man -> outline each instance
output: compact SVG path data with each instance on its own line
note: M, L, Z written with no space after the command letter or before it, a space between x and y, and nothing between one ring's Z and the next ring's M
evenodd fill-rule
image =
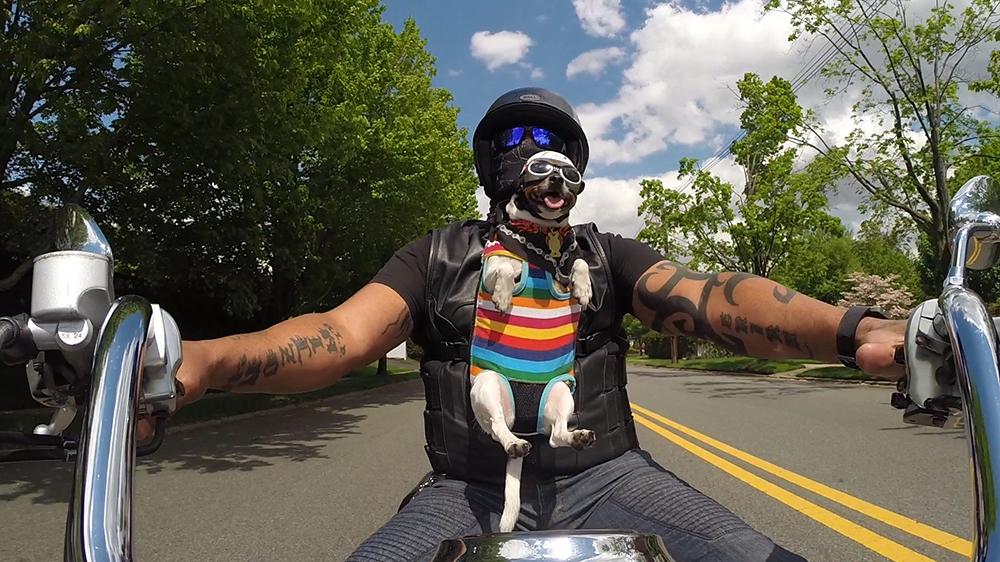
M524 467L519 529L576 528L623 528L661 535L677 560L800 560L664 469L639 448L625 390L625 344L621 329L622 316L630 312L654 330L703 337L735 352L762 357L809 357L829 361L839 359L872 373L895 377L894 351L902 342L902 323L883 320L877 312L860 308L848 311L805 297L763 278L741 273L703 274L668 261L640 242L599 232L591 225L575 227L581 253L590 266L593 285L592 306L581 315L577 337L576 401L579 426L596 431L597 443L582 451L549 448L545 440L536 441ZM504 451L475 426L469 406L469 350L481 255L487 222L473 221L449 225L400 249L368 285L332 311L298 316L255 334L184 344L185 361L178 377L187 388L186 403L201 397L209 387L241 392L297 393L328 386L353 369L373 361L410 336L424 347L422 370L426 388L426 451L438 478L358 548L350 560L427 560L442 539L494 531L503 503ZM495 211L512 196L525 160L542 149L565 153L582 173L588 160L588 142L572 108L562 97L543 89L525 88L505 93L489 109L473 135L476 170Z

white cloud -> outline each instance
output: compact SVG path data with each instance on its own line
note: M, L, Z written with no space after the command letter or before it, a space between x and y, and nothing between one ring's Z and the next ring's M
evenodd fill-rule
M530 78L533 80L539 80L543 79L545 75L543 70L537 67L533 67L531 71Z
M746 72L759 72L764 78L775 74L790 75L799 61L787 55L791 49L787 39L791 28L788 15L774 12L761 17L761 0L741 0L725 4L716 12L695 12L675 3L661 4L649 9L643 26L631 34L630 39L636 54L623 76L623 82L615 99L602 103L581 105L578 109L591 142L591 152L596 164L619 162L636 162L675 143L694 145L710 142L720 127L738 125L739 110L737 97L733 92L735 82Z
M626 23L621 11L621 5L620 0L573 0L573 5L582 27L587 34L599 37L613 37L625 28Z
M786 40L792 30L789 15L778 12L763 13L762 0L735 0L712 12L701 8L689 8L678 2L658 4L647 10L645 22L628 36L634 53L615 98L597 103L582 104L577 108L591 143L592 160L595 165L637 162L675 145L705 147L716 143L727 144L739 122L740 106L735 84L747 71L759 74L765 81L775 74L792 80L829 48L824 41L790 43ZM841 141L856 128L873 134L888 126L869 116L856 122L851 107L860 98L857 85L831 98L824 91L833 85L817 74L796 92L802 106L816 110L832 142ZM994 43L968 56L962 66L971 70L984 69ZM933 5L932 0L912 0L906 8L915 21L922 19ZM984 103L996 109L997 99L962 91L962 101L967 104ZM959 0L955 10L960 11L969 0Z
M450 77L457 77L462 75L463 71L460 69L449 69L446 74Z
M479 31L473 34L470 41L470 52L472 56L484 64L491 71L506 65L511 65L519 62L525 57L533 42L529 36L524 33L504 30L499 32Z
M625 55L625 51L619 47L610 47L587 51L574 58L566 67L566 78L571 79L580 74L590 74L594 76L599 76L609 64L621 60Z

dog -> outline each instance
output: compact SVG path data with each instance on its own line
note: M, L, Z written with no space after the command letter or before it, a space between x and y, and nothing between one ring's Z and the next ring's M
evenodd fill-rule
M505 502L499 525L501 533L513 530L520 510L520 478L523 459L531 450L530 443L512 432L517 422L525 432L548 435L550 447L573 447L579 451L595 442L595 432L583 429L568 430L568 422L576 407L573 399L576 328L581 310L589 306L593 294L588 263L574 255L578 248L567 218L584 186L581 176L566 155L545 150L530 157L522 170L518 190L505 207L506 216L491 232L484 249L471 358L471 406L482 430L501 445L508 455L505 482Z

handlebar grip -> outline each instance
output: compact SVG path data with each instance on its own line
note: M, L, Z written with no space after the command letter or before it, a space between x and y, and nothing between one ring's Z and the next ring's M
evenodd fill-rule
M15 319L8 317L0 317L0 349L8 347L16 341L18 336L20 333L20 327Z

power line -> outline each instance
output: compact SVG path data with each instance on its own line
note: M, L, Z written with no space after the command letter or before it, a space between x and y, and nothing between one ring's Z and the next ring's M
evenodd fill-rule
M791 80L792 90L796 94L800 89L822 71L847 43L847 39L843 38L830 44L820 52L807 61ZM741 130L740 132L711 157L707 160L705 165L699 167L699 171L709 171L728 156L732 150L732 145L746 136L746 132ZM693 175L690 180L678 190L682 192L691 187L696 179ZM883 0L881 4L885 4L888 0Z

